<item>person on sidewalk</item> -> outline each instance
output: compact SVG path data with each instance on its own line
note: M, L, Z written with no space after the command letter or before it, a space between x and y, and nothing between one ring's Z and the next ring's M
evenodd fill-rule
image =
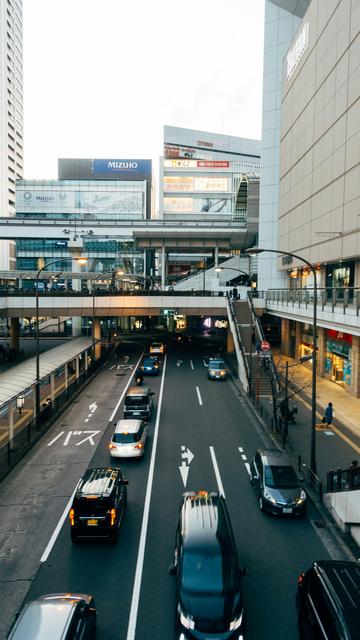
M331 402L329 402L324 412L325 421L328 426L332 424L333 416L333 406Z

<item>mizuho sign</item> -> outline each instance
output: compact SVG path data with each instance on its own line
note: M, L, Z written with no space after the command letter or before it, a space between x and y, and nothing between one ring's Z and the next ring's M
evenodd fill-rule
M309 43L309 22L305 23L298 36L293 47L289 51L286 57L286 79L289 80L296 68Z

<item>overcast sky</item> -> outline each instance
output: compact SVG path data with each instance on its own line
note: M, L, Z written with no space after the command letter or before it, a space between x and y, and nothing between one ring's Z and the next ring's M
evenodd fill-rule
M24 58L24 109L25 179L57 178L57 157L108 158L152 158L156 169L162 149L164 124L257 139L261 138L261 115L264 13L264 0L121 0L23 0Z

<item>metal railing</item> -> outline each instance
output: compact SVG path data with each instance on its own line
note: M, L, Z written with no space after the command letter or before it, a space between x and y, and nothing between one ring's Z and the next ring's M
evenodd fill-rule
M340 492L352 490L360 490L360 467L351 467L347 469L343 469L331 470L327 473L327 491L332 493L333 492Z
M247 358L245 354L244 346L242 342L241 336L237 320L235 314L233 306L233 300L228 294L227 297L229 304L230 315L235 327L236 336L239 348L241 352L243 360L247 378L248 384L248 388L250 391L251 378L249 364Z
M347 308L351 308L355 310L357 316L359 316L360 308L360 289L355 287L340 287L324 288L318 287L317 305L323 311L330 308L332 312L336 309L342 308L343 313L346 313ZM264 291L257 292L257 297L264 298L266 302L290 306L294 308L304 306L313 305L314 288L302 289L298 288L296 289L271 289Z

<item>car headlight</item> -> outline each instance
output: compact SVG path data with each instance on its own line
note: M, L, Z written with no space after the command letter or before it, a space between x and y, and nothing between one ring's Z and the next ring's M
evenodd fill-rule
M210 370L210 375L214 375L217 373L213 370Z
M296 502L299 504L300 504L305 501L307 496L306 497L306 492L302 489L300 492L299 498L298 498Z
M186 615L181 609L179 606L179 609L180 621L183 626L188 629L193 629L195 628L195 624L191 616Z
M241 615L233 620L231 622L229 626L229 631L238 629L241 625L242 623L243 615L241 612Z
M274 504L276 504L276 500L275 499L268 490L268 489L265 488L264 493L264 498Z

